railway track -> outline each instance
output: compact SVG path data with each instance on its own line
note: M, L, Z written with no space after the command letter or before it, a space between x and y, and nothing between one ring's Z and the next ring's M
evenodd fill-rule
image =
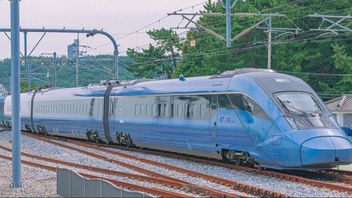
M325 171L321 171L317 172L320 173L320 172L324 174L327 174L332 177L336 177L336 179L337 181L351 185L352 185L352 171L340 170L327 170Z
M143 192L163 197L189 197L189 195L187 195L179 193L167 191L162 189L154 188L149 188L142 186L128 183L115 180L99 176L89 174L80 172L77 174L79 174L84 177L91 179L100 179L108 181L117 186L118 186L132 190L140 191ZM26 160L22 160L22 163L26 165L38 168L44 169L49 171L56 172L57 167L53 166L46 165L42 163L33 162ZM4 155L0 155L0 158L3 159L11 161L12 159L11 157ZM42 159L42 161L50 162L50 160ZM68 166L69 165L63 162L63 164Z
M157 177L153 177L154 175L150 176L146 176L128 173L112 170L84 165L51 158L47 157L44 157L27 153L22 151L22 155L29 158L46 162L58 164L66 166L73 168L78 168L80 169L103 174L124 177L140 181L150 182L160 184L164 186L170 187L190 193L195 193L202 196L226 197L240 197L240 195L220 191L209 188L199 186L187 182L163 179ZM0 145L0 149L2 149L11 152L11 149ZM189 195L182 195L184 197ZM151 192L146 192L149 193ZM161 194L156 194L159 195Z
M300 183L316 187L325 188L338 191L352 193L351 178L352 173L348 171L334 170L330 170L322 173L326 174L334 175L335 180L319 180L315 177L299 176L276 171L264 170L234 165L215 160L211 160L190 156L188 156L165 152L152 150L144 150L136 148L129 148L118 146L114 146L112 147L126 150L140 152L174 158L186 160L218 166L240 171L243 171L277 178ZM162 163L126 154L121 152L115 151L108 149L103 146L92 143L88 143L80 141L69 139L65 139L67 142L78 145L84 147L98 150L107 153L120 156L125 157L143 162L149 164L158 166L162 166L165 168L193 176L206 178L211 181L221 184L230 185L230 183L224 183L224 181L212 178L207 178L208 175L204 175L191 171L167 164ZM321 171L313 173L311 174L322 174ZM252 188L249 186L246 191L250 190ZM239 188L244 188L240 183ZM34 137L38 137L36 134Z
M146 150L135 148L128 148L120 146L112 146L115 148L131 151L137 152L141 152L154 155L160 155L166 157L174 158L179 159L188 160L201 163L218 166L240 171L241 171L274 177L279 179L283 179L288 181L297 182L308 185L322 188L326 188L339 191L344 192L352 193L352 188L351 184L352 174L350 171L336 170L332 170L324 171L323 173L335 174L335 180L331 181L332 180L327 180L322 181L317 179L308 178L305 176L299 176L276 171L268 170L264 170L236 165L227 163L217 160L211 160L197 157L181 155L173 153L169 153L161 151L150 150ZM313 174L321 174L320 172L316 172ZM78 141L72 140L68 140L76 142ZM109 151L109 149L105 149Z
M251 196L280 197L287 197L286 195L280 192L274 192L270 190L256 187L226 179L213 176L196 172L189 170L166 164L144 159L129 155L118 152L112 152L111 154L117 155L122 157L131 159L135 160L151 165L164 168L170 170L185 174L194 177L204 179L211 182L230 187L234 190L247 194ZM171 181L179 182L183 182L185 187L190 188L189 184L175 178L163 175L138 167L113 159L81 149L57 142L52 140L48 137L44 137L33 134L25 134L40 140L52 144L84 154L88 156L103 160L126 167L151 176L154 177ZM79 142L81 141L67 140L68 143L72 143L76 145L97 150L103 152L111 152L108 149L99 147L100 146ZM239 195L234 194L226 193L213 189L212 188L213 192L209 192L209 188L207 193L203 194L207 196L226 197L234 197ZM193 187L193 191L202 188L199 186ZM197 190L201 192L203 190Z

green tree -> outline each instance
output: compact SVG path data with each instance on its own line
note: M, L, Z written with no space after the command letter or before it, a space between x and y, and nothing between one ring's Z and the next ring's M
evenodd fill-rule
M272 56L272 68L275 70L295 75L303 79L319 93L325 94L340 93L341 89L337 87L337 83L342 79L338 76L327 75L323 76L318 73L338 74L346 71L336 68L333 56L339 53L331 47L331 43L336 43L345 48L347 54L352 53L352 41L349 36L344 36L344 33L334 36L316 37L320 34L309 31L311 28L319 27L321 20L308 17L303 17L310 14L319 13L329 13L329 15L347 15L352 14L352 1L346 0L340 0L323 2L319 0L302 1L280 0L248 0L244 2L240 1L236 4L236 13L283 13L288 17L273 17L273 27L283 27L294 28L296 24L301 30L298 34L284 35L274 34ZM231 49L226 49L224 41L219 39L208 33L200 27L195 27L188 32L184 43L181 61L177 69L177 74L184 74L188 76L211 75L228 70L247 67L262 68L267 68L267 35L262 29L254 29L240 39L233 41ZM226 33L225 16L212 16L204 15L199 18L197 22L203 26L225 37ZM264 19L262 17L254 16L250 17L240 17L232 18L232 32L234 36ZM211 12L224 13L225 11L219 3L214 3L208 0L202 12L206 13ZM345 61L345 66L349 59L345 59L340 55L339 61ZM344 24L352 27L352 22L349 24ZM343 90L349 91L347 86Z
M177 65L177 60L175 59L178 59L180 55L179 52L182 46L182 43L179 36L176 33L176 32L170 29L168 30L163 28L161 29L149 31L147 33L151 38L157 42L158 47L162 48L165 52L166 54L164 55L169 56L171 56L173 67L172 69L175 70Z
M133 49L128 49L127 54L132 60L128 65L128 69L137 76L141 78L144 77L149 78L153 78L158 77L162 75L168 77L170 77L174 71L177 65L178 59L181 57L179 52L182 46L182 42L178 35L177 35L175 31L162 28L163 29L159 29L146 32L155 42L156 40L156 45L149 45L148 49L143 49L140 51Z
M145 49L142 49L141 53L133 49L128 49L127 54L127 55L133 59L133 62L128 63L128 70L130 71L136 76L140 78L152 78L165 74L170 74L172 70L171 65L167 62L165 62L165 50L162 48L154 47L153 45L149 45L149 48Z
M337 82L336 87L335 87L338 91L343 92L351 92L352 90L352 75L351 77L352 71L352 56L347 53L346 51L346 47L342 45L337 44L333 44L332 47L335 53L332 57L334 61L335 65L335 67L339 70L344 74L348 74L344 76L343 76L341 80Z

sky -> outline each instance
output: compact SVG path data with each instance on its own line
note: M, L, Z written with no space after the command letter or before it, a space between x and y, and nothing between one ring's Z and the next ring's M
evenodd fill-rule
M44 27L49 28L70 28L79 29L83 28L88 29L102 29L113 35L120 46L119 50L123 56L128 48L141 48L152 42L144 32L154 28L169 27L175 27L180 23L181 18L177 16L170 16L160 21L158 20L164 17L169 13L185 8L184 12L195 12L202 8L202 4L207 0L126 0L25 0L20 0L20 23L22 28L40 28ZM43 53L49 53L56 52L60 55L66 55L67 45L71 44L77 36L76 34L54 34L50 33L45 36L43 40L33 52L33 55L40 55ZM91 47L85 49L87 53L92 55L99 54L112 54L113 50L111 43L108 39L102 36L98 36L87 38L82 33L80 36L80 44ZM7 0L0 0L0 28L10 28L10 2ZM0 32L0 59L2 59L10 57L10 43L5 34ZM28 33L28 40L29 52L41 37L41 33ZM154 24L143 30L138 29L154 22ZM21 34L21 48L23 52L23 34ZM134 33L127 36L126 38L126 33Z

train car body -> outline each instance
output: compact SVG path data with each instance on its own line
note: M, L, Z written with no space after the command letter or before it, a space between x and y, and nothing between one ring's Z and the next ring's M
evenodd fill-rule
M258 166L277 169L321 169L332 168L339 165L352 163L352 145L345 133L341 130L325 105L314 91L304 82L298 78L268 70L247 69L226 72L221 75L156 81L134 82L123 84L52 90L42 90L38 92L21 94L21 116L24 129L34 132L45 133L93 140L168 151L219 159L224 159L239 164L249 163ZM11 114L10 96L5 100L5 115L9 118Z

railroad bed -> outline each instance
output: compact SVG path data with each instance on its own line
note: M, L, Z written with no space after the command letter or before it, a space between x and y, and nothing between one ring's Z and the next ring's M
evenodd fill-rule
M37 168L27 166L23 166L22 170L23 176L23 181L25 185L20 189L13 189L9 187L12 179L11 162L7 160L1 159L0 160L0 197L36 197L40 196L45 197L59 197L56 193L56 173L44 170ZM3 142L0 140L0 145Z
M254 186L260 189L262 193L276 193L275 196L318 197L347 197L352 195L342 191L335 191L327 188L317 187L271 176L236 170L229 168L185 160L183 160L156 155L110 148L105 150L117 151L121 154L97 151L94 147L88 148L83 144L79 145L69 142L64 142L57 140L51 140L51 143L44 142L24 135L22 138L23 156L23 160L54 167L57 166L69 168L78 172L102 177L120 182L119 184L130 183L135 185L149 188L160 189L177 194L187 196L217 196L221 195L226 196L261 196L255 189L251 189L247 186ZM3 147L0 150L0 156L10 156L10 141L11 137L10 133L6 132L0 134L0 143ZM161 164L168 164L180 168L171 170L173 167L161 166ZM116 171L114 173L108 173L103 171L107 169ZM153 164L142 159L147 159L158 163ZM156 196L163 196L156 192L150 194ZM68 162L67 164L57 161L58 159ZM51 159L49 162L43 157ZM7 160L0 159L0 163ZM167 186L164 182L170 182ZM82 165L89 166L84 168Z

